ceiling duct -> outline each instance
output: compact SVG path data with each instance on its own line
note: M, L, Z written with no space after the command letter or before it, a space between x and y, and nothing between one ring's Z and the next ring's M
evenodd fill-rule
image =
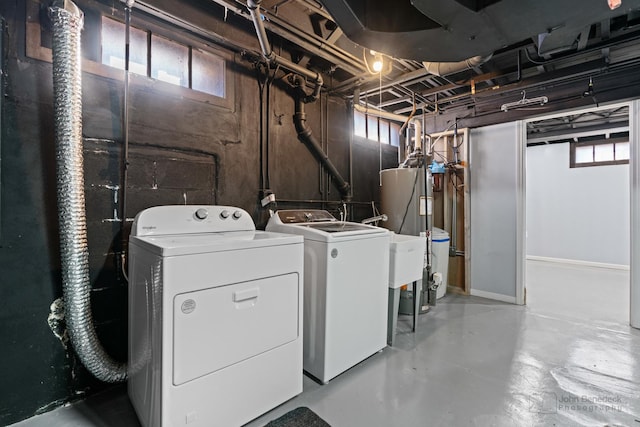
M437 62L456 62L477 56L485 56L505 47L544 33L548 33L546 44L555 38L554 31L565 41L568 33L574 34L573 40L587 27L602 20L620 16L640 7L640 0L625 0L620 8L611 10L605 0L560 0L554 1L522 0L406 0L399 2L389 2L385 0L322 0L324 4L347 37L359 44L394 57Z
M493 55L490 54L486 56L476 56L463 61L455 62L423 62L425 69L431 74L438 76L447 76L462 71L475 68L489 61Z

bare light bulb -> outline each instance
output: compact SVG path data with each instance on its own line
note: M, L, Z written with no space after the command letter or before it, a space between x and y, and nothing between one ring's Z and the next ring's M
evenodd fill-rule
M369 50L370 54L375 57L374 58L374 62L372 64L372 68L368 71L372 71L375 73L380 73L382 70L384 65L382 55L374 50ZM367 61L366 59L365 57L365 61Z

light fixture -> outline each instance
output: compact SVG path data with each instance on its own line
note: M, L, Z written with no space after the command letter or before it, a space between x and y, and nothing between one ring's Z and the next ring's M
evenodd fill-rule
M382 58L380 54L376 54L375 59L372 65L372 69L377 73L381 72L383 68L383 62Z
M621 6L622 2L622 0L607 0L610 10L614 10Z
M371 66L370 72L374 73L372 74L379 73L383 70L384 64L383 59L381 54L373 50L370 50L370 55L374 56L374 60Z

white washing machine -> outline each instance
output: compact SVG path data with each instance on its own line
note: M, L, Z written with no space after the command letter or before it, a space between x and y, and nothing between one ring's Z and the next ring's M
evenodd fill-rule
M248 213L238 208L221 206L162 206L144 210L136 216L131 233L129 249L129 396L143 427L221 427L240 426L302 392L302 363L303 237L255 230L255 226Z
M303 330L304 348L303 365L306 372L320 381L325 383L380 350L386 345L389 255L390 233L385 229L357 223L338 221L329 212L321 210L280 210L274 214L267 224L266 230L295 234L304 236L304 315Z

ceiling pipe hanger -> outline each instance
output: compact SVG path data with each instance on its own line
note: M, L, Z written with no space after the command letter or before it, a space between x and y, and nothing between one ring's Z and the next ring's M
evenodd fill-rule
M510 109L514 109L521 108L526 106L535 105L543 105L548 103L548 96L541 96L533 98L526 98L526 90L522 90L522 99L512 102L502 104L500 110L506 112Z

